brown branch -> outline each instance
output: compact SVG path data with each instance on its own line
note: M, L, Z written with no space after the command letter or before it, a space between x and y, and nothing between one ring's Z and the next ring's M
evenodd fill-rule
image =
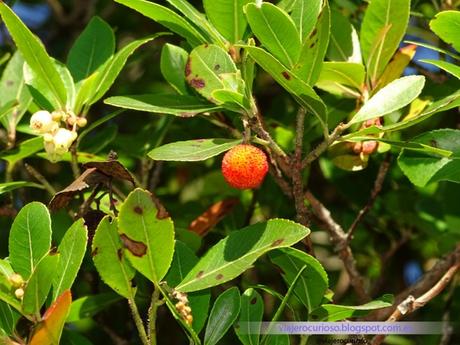
M43 175L30 165L26 163L24 165L28 173L38 181L42 184L42 185L48 192L52 197L56 194L56 190L54 188L47 180Z
M394 322L399 320L406 315L411 313L424 306L430 301L441 293L449 283L460 268L460 262L449 268L439 280L439 281L420 297L416 298L412 295L410 295L400 302L397 307L389 317L388 316L387 322ZM380 345L383 341L387 335L378 335L372 340L372 345Z
M460 243L454 251L439 259L432 269L425 273L421 279L417 283L403 291L395 297L395 302L393 306L388 308L380 309L368 315L365 319L375 321L387 319L393 312L399 304L411 295L414 296L420 296L432 288L446 273L452 267L460 264Z
M387 155L385 159L381 164L376 178L374 184L370 197L367 203L359 212L357 216L350 227L347 232L347 240L349 241L353 238L353 234L358 225L362 220L366 214L370 211L374 204L378 196L382 189L383 184L391 163L390 160L391 155Z
M305 197L310 203L317 217L326 224L326 229L331 237L331 240L335 247L335 250L343 262L346 270L350 278L350 283L354 289L360 302L364 303L370 300L370 298L364 287L364 283L362 277L357 269L355 260L351 249L347 241L347 237L341 226L333 219L329 210L307 190Z
M306 168L307 167L313 162L317 159L318 159L321 154L325 152L328 148L340 135L346 128L346 124L340 123L327 138L308 154L303 160L301 165L302 169Z

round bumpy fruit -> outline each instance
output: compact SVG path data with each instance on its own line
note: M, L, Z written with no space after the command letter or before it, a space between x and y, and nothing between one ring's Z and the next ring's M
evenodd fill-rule
M225 154L222 161L222 172L225 179L232 187L239 189L250 189L259 187L263 181L268 171L268 165L267 158L264 152L258 148L254 146L246 144L242 144L234 147Z

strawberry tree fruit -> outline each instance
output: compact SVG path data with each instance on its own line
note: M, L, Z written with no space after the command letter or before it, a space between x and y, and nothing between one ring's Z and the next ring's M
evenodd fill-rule
M259 187L262 183L268 171L268 163L266 154L261 150L254 146L246 144L240 144L227 151L222 160L222 172L224 177L228 184L237 189L251 189Z

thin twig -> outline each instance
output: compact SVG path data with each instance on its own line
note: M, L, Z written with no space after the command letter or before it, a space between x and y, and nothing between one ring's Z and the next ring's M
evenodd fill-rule
M399 320L406 315L411 313L424 306L430 301L442 292L449 283L460 268L460 263L457 264L449 268L444 274L439 281L420 297L416 298L412 295L410 295L400 303L387 320L387 322L394 322ZM372 340L372 345L380 345L383 341L387 335L378 335Z
M156 345L157 343L156 324L157 314L158 308L160 304L159 302L160 296L160 292L159 288L155 287L155 289L153 292L150 306L148 312L148 339L150 340L150 344L152 345Z
M335 142L342 132L346 129L346 125L342 123L340 123L327 138L314 149L306 156L302 162L302 169L306 168L307 167L313 162L317 159L318 159L320 155L326 151L331 144Z
M133 297L129 297L131 298L128 298L128 303L137 329L141 340L143 345L149 345L149 343L147 335L140 315L136 304Z
M366 302L370 300L370 298L364 287L363 279L357 269L355 260L351 249L347 241L347 237L341 226L332 218L331 213L309 190L305 194L305 198L309 201L317 217L326 224L326 229L331 237L331 240L335 247L336 251L343 262L346 270L350 277L350 283L354 289L360 302Z
M391 155L387 155L385 159L381 164L371 192L370 197L367 203L359 212L357 216L350 227L347 232L347 241L351 240L354 232L358 225L367 213L371 210L378 196L382 189L383 184L391 163L390 160Z
M56 190L54 188L47 180L44 176L33 167L26 163L24 165L28 173L32 176L43 185L43 186L48 192L52 197L56 194Z

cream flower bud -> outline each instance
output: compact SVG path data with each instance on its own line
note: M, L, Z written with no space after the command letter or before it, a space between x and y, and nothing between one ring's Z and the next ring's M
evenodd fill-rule
M14 293L16 298L18 299L22 299L24 295L24 290L21 288L17 288L19 289L16 289Z
M8 277L9 281L13 286L14 287L18 288L21 287L24 283L24 281L21 275L16 273L14 273Z
M67 152L70 147L77 136L76 132L68 130L60 127L54 135L54 139L53 141L55 148L56 153L61 155Z
M81 127L85 127L87 124L87 119L83 117L78 117L77 120L77 126Z
M45 110L41 110L33 114L30 120L30 128L36 132L40 134L48 133L49 132L53 131L57 128L58 124L54 121L52 116L49 112Z

